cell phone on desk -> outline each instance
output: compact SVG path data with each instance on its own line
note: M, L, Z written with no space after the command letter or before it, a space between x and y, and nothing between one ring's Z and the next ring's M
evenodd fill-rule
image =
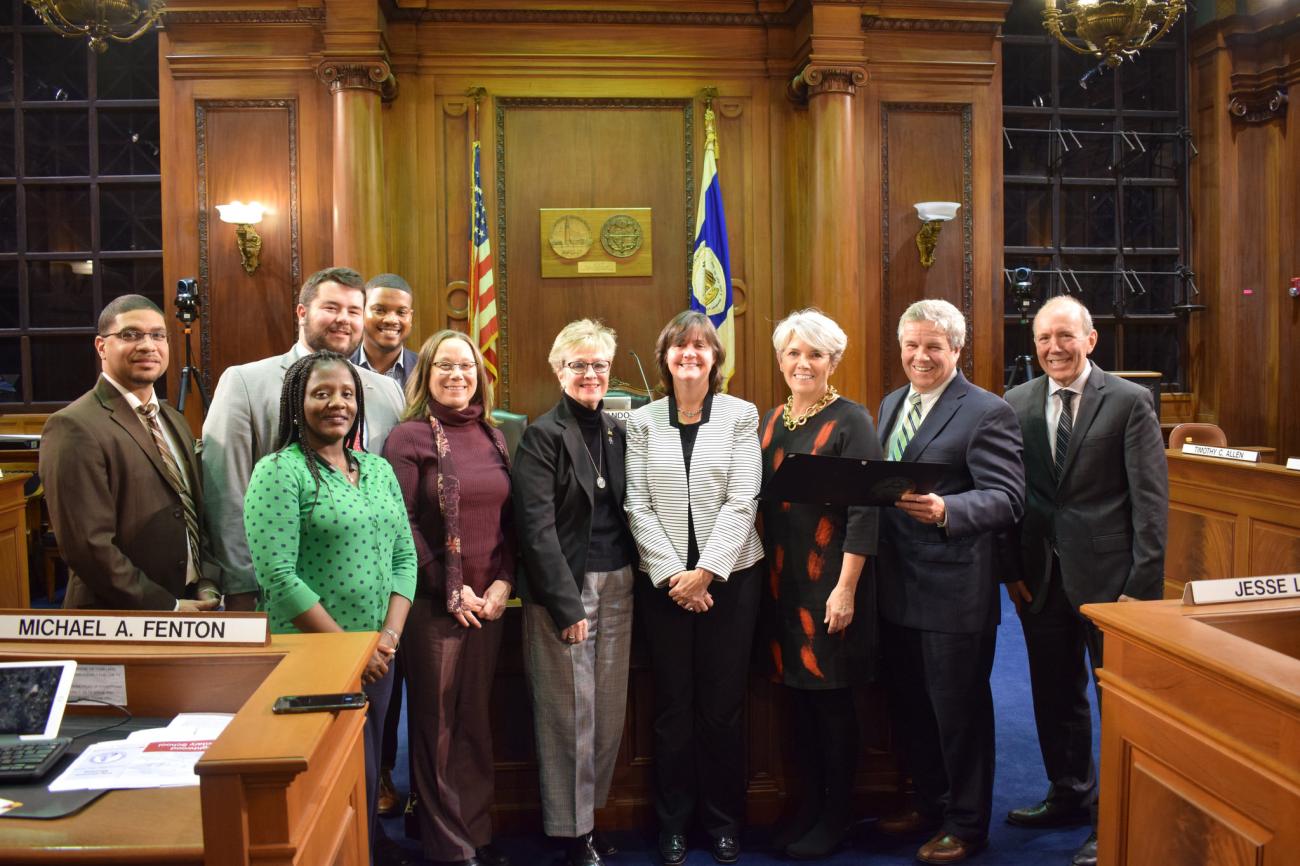
M273 705L273 712L277 714L286 714L355 709L364 709L367 704L367 697L363 692L347 693L304 695L287 695L279 697Z

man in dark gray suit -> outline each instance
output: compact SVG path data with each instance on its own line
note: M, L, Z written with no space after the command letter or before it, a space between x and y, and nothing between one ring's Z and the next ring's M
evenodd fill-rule
M371 278L365 285L366 302L362 343L349 359L360 369L366 369L393 379L403 390L417 360L417 353L405 347L405 342L412 329L414 298L412 290L407 281L397 274L385 273Z
M1024 486L1020 432L1012 409L1002 400L967 381L956 366L967 335L962 312L946 301L924 300L910 306L901 317L898 331L903 367L911 384L886 396L879 410L881 443L889 460L944 463L950 468L932 493L903 495L896 508L881 509L878 596L891 707L916 789L915 809L880 820L878 830L895 835L929 834L916 856L925 863L956 863L985 847L991 813L994 760L994 714L989 683L1000 611L996 534L1010 529L1023 514Z
M243 528L243 500L256 461L276 448L282 386L287 369L302 356L326 349L350 356L361 342L365 298L362 277L350 268L328 268L309 276L300 290L296 311L300 338L287 353L228 368L220 377L203 427L202 466L206 508L206 521L216 560L220 566L227 610L253 610L259 591ZM404 408L402 391L392 380L367 370L361 370L365 408L360 447L377 455Z
M1009 812L1008 821L1021 826L1042 827L1092 822L1094 831L1071 862L1077 866L1096 864L1096 782L1084 649L1094 668L1102 666L1101 632L1079 612L1080 605L1121 599L1159 599L1162 594L1168 503L1167 463L1158 420L1148 390L1107 373L1088 361L1098 339L1088 309L1071 296L1051 298L1036 314L1033 329L1039 363L1047 375L1016 387L1005 396L1017 413L1023 435L1028 504L1012 559L1022 571L1023 583L1015 597L1025 635L1039 741L1050 787L1043 802Z

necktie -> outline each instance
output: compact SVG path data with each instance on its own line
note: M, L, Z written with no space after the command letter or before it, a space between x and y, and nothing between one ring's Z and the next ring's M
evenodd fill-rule
M909 400L911 407L903 422L894 434L888 453L888 459L892 461L900 461L904 451L920 425L921 419L921 395L914 393Z
M1061 400L1062 407L1056 433L1054 462L1055 476L1059 480L1063 472L1072 432L1072 404L1076 394L1069 390L1063 388L1057 391Z
M187 583L191 582L197 571L197 567L200 561L197 516L194 502L184 476L163 434L157 417L158 409L156 404L141 405L137 410L144 419L159 452L169 481L180 497L183 507L187 539L191 558L196 568L187 570Z

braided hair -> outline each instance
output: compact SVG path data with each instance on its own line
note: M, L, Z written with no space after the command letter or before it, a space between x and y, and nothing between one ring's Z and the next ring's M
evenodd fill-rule
M305 435L306 422L304 408L307 384L314 368L319 365L340 364L350 371L353 380L356 405L356 412L352 424L344 438L344 449L349 451L355 446L364 414L363 387L359 373L345 355L323 349L301 358L287 370L282 388L276 451L277 456L291 445L297 443L305 455L308 470L315 483L315 493L318 500L321 483L320 464L323 460L311 446ZM353 458L349 452L348 461L353 463Z

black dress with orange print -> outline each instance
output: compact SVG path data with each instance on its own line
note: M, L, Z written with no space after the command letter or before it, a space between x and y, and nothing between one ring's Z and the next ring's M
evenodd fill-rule
M759 633L760 653L774 681L796 688L811 689L841 688L870 679L874 673L876 608L873 563L869 558L856 587L853 620L847 629L830 636L825 619L827 601L838 581L844 552L873 557L877 549L878 509L871 507L839 507L765 501L760 502L761 527L769 573L764 591ZM863 406L841 396L792 432L782 424L782 406L768 412L759 426L765 483L787 454L794 453L884 459L870 414Z

